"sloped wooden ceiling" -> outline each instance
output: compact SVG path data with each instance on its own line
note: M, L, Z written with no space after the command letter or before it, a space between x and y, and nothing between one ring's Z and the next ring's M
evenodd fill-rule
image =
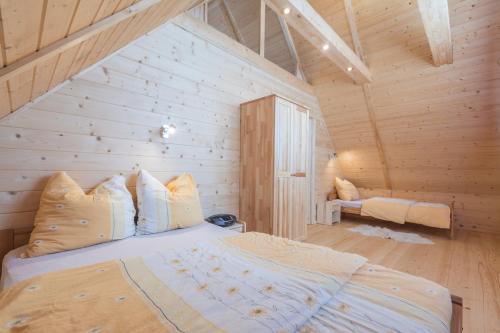
M209 8L208 23L220 31L243 44L257 53L259 53L259 44L260 40L259 29L260 7L260 0L212 0L209 4ZM295 73L295 63L287 45L286 40L279 22L278 16L267 6L266 13L265 57L269 60L291 73ZM231 23L231 16L234 21Z
M371 85L373 107L393 189L405 190L478 194L500 194L500 0L449 0L449 6L454 52L454 64L435 67L416 1L400 1L352 0L361 42L373 77ZM337 150L342 172L359 186L377 188L386 187L381 163L367 111L367 103L361 87L352 83L343 73L326 60L298 34L294 33L302 63L309 79L314 86ZM311 4L346 41L352 44L343 1L311 0Z
M120 48L198 2L193 0L24 0L0 0L0 68L0 101L0 118L13 111ZM39 54L50 54L40 61L26 62L32 64L20 66L25 59L36 59ZM51 49L59 50L55 46L64 44L67 39L72 41L71 47L61 48L61 52L46 51ZM13 76L11 68L21 68Z
M309 81L314 86L335 145L344 175L362 187L436 192L480 194L500 194L500 131L498 123L500 119L500 0L448 0L454 55L453 65L434 66L430 47L416 0L352 0L353 10L366 60L373 76L370 100L386 161L388 177L384 176L384 170L362 87L357 85L319 51L291 28L303 68ZM251 48L258 52L258 1L245 1L225 0ZM347 18L344 0L310 0L309 2L346 42L354 49ZM221 30L228 29L228 23L216 12L219 1L213 0L214 24ZM267 49L277 54L288 52L286 44L276 43Z

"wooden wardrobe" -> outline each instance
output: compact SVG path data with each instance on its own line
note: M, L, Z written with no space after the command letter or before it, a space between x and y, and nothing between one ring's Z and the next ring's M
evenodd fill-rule
M241 148L240 181L240 218L247 223L247 231L256 231L297 240L302 240L306 238L306 225L309 214L309 176L307 171L308 161L308 143L309 111L305 108L279 96L273 95L245 103L241 105Z

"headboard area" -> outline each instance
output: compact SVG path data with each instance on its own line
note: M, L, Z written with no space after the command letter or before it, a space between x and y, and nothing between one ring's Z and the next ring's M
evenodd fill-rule
M5 229L7 230L0 230L0 258L3 264L3 259L6 254L11 250L14 249L14 230L10 229ZM2 266L0 266L0 275L2 270Z
M0 230L0 257L3 262L3 257L11 250L14 248L14 230L10 229L5 229L7 230ZM1 273L1 269L0 267L0 271Z
M28 243L30 235L32 228L28 227L29 228L9 229L0 230L0 262L2 262L5 255L10 251L16 248ZM2 270L2 266L0 264L0 275Z

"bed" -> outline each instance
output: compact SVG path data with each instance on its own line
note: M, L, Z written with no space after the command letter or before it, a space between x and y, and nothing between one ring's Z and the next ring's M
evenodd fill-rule
M400 224L409 223L417 224L435 228L444 229L449 231L449 237L453 239L454 233L454 216L453 214L454 206L453 202L449 205L439 203L421 202L413 200L403 199L388 197L372 197L372 198L349 201L345 200L335 200L340 204L342 213L372 218L377 220L388 221Z
M461 316L460 300L450 296L448 290L430 281L369 263L361 256L334 251L323 247L256 233L241 234L206 223L191 228L132 238L70 251L27 259L19 259L22 248L15 249L7 254L3 261L2 286L4 290L0 295L0 327L30 331L42 328L52 332L74 330L93 332L110 331L176 331L180 332L199 331L204 332L233 331L370 332L377 331L436 332L459 332Z
M18 256L26 249L26 245L21 246L9 252L4 258L2 266L2 275L0 285L0 291L18 282L25 280L34 276L59 270L94 264L105 261L127 257L140 256L152 252L177 246L234 235L236 232L223 228L217 227L207 222L191 228L173 230L168 232L127 238L119 241L104 243L84 248L47 255L38 257L23 259Z

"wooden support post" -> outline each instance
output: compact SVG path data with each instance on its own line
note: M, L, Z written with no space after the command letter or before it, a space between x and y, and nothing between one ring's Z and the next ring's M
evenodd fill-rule
M235 19L230 9L225 0L220 0L220 5L223 12L223 13L229 22L233 32L238 42L245 45L244 39L239 29Z
M208 2L209 1L205 0L203 4L203 11L204 17L203 19L205 23L208 23Z
M296 49L294 41L287 24L285 20L282 16L278 15L278 19L284 36L286 42L291 55L296 66L296 70L295 75L299 78L305 81L307 81L306 77L302 69L302 67L298 53Z
M365 62L366 61L363 50L361 45L359 36L356 22L352 5L352 0L344 0L344 4L348 23L350 30L356 54L360 57L363 62Z
M369 119L370 125L374 134L374 138L383 174L385 187L388 189L392 189L392 184L388 167L384 148L379 134L375 112L375 108L372 96L371 87L370 83L364 83L362 86L363 93ZM346 14L355 50L357 54L363 62L367 62L361 45L356 22L352 5L352 0L344 0Z
M260 43L259 52L262 57L265 57L265 36L266 16L266 4L265 0L261 0L260 3Z
M374 138L381 165L382 170L384 178L385 188L392 189L392 184L386 159L385 152L383 145L381 141L380 136L378 129L377 122L375 114L375 109L372 97L371 88L371 84L363 84L362 87L368 114L371 127L374 134Z

